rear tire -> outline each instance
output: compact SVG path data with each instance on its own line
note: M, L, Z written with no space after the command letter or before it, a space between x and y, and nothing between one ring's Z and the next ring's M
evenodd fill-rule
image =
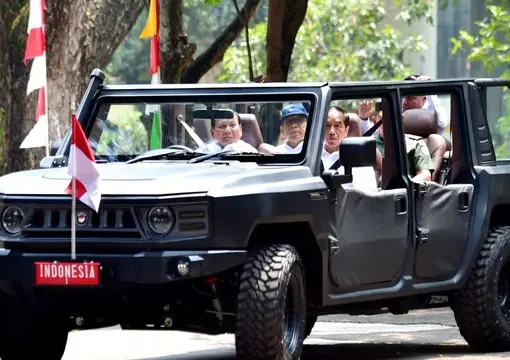
M510 351L510 226L504 226L491 229L479 253L467 282L462 290L454 294L450 298L456 321L461 334L473 350L486 352L503 351Z
M302 352L305 329L307 303L306 302L304 269L298 253L291 245L270 245L259 250L247 261L241 274L236 315L236 327L235 334L237 358L243 360L298 360Z

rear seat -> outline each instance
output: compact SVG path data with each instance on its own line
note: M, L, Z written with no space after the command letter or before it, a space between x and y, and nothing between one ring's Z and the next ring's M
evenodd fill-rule
M437 182L440 175L442 162L447 149L452 147L445 138L437 133L438 120L436 111L432 109L411 109L404 112L403 125L404 123L404 132L407 134L414 135L423 138L430 153L434 167L434 171L432 175L432 181Z

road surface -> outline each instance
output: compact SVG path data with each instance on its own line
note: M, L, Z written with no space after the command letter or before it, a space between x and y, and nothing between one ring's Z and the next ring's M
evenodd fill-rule
M452 359L491 360L508 358L510 353L486 354L472 354L458 332L451 311L447 309L417 311L407 315L396 316L390 315L364 316L328 316L320 318L311 335L305 342L305 347L302 360L312 360L355 359L359 360L416 359ZM209 336L191 333L163 331L123 331L118 327L95 330L71 332L64 360L183 360L235 360L234 342L233 335Z

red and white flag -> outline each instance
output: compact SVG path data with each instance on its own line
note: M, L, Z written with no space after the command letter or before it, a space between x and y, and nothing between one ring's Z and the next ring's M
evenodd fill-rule
M39 90L38 99L38 103L36 111L36 123L30 132L23 141L20 147L23 148L46 147L48 152L48 128L47 105L46 91L47 81L46 49L45 42L45 19L44 12L46 8L43 0L30 0L29 6L30 10L27 31L28 35L24 60L26 65L28 60L33 59L27 87L27 96L35 90Z
M98 211L101 198L101 194L99 190L100 175L96 167L96 162L95 157L82 128L75 115L73 113L72 120L72 138L68 163L68 174L75 179L76 198L97 212ZM66 190L67 193L73 197L73 178Z

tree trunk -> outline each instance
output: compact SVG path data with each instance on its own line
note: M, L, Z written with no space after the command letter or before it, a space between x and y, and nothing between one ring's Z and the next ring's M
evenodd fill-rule
M106 66L115 50L132 27L145 5L142 0L46 0L46 43L48 75L47 89L50 133L51 141L61 138L69 128L71 113L76 111L87 84L90 72L95 68L102 68ZM0 80L0 102L4 107L5 140L3 145L4 163L4 173L36 167L44 153L44 149L20 149L19 146L34 124L37 91L30 95L27 102L26 88L32 60L25 66L23 60L25 48L28 10L13 29L14 15L19 13L20 4L27 1L0 2L0 49L10 49L0 55L0 71L3 75Z
M238 37L244 28L244 24L251 20L260 4L260 0L247 0L245 5L227 27L209 47L193 61L193 57L196 51L196 44L189 42L183 20L183 0L162 0L160 5L161 9L160 25L161 53L161 78L163 83L196 83L215 65L222 61L224 54L230 46Z
M269 0L268 15L267 44L267 82L283 82L287 81L290 67L292 54L295 43L295 39L300 27L304 20L307 10L308 0Z
M180 82L181 75L182 71L192 59L193 54L196 50L196 44L189 42L185 29L183 19L183 0L162 0L160 4L161 11L160 14L160 25L161 79L163 83L175 84Z
M218 37L209 47L206 51L205 51L192 62L184 72L181 79L181 82L186 83L195 83L199 81L201 77L205 75L211 68L223 60L223 57L225 53L234 41L238 38L240 34L256 13L261 1L259 0L246 0L244 7L239 11L237 15L232 21Z

